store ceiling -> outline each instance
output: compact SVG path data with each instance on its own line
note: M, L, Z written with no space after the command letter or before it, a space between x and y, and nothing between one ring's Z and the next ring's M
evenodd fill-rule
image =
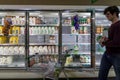
M0 0L0 4L3 5L107 5L105 6L112 5L120 5L119 2L120 4L120 0L98 0L94 3L91 3L91 0L63 0L65 1L61 0Z

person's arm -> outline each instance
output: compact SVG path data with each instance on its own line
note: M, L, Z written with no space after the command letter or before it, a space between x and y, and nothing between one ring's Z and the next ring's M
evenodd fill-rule
M110 39L109 39L103 42L103 46L104 45L107 47L120 47L120 26L116 26L112 28L111 31L110 35L108 35L112 38Z

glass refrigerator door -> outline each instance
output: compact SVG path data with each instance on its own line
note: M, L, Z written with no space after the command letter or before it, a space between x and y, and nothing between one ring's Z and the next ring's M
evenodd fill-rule
M30 44L29 48L30 64L31 67L34 68L39 68L43 65L48 63L49 62L53 62L51 63L57 62L58 56L58 36L59 20L59 13L55 11L54 12L52 11L33 11L29 12L29 46ZM36 64L32 65L31 64L31 63L32 59L36 60L33 62Z
M90 33L91 29L90 31L91 27L90 29L91 25L90 27L91 23L90 19L91 17L91 13L89 12L70 12L66 11L68 12L63 12L62 15L62 51L64 54L68 54L70 55L66 58L65 63L65 67L91 67L91 31ZM76 19L75 21L76 18L75 17L76 15L78 19L77 22L79 26L79 28L80 29L76 30L74 24L75 26L76 21L75 23ZM68 50L72 49L73 50L68 53L66 53L66 50L70 51Z
M96 60L96 64L95 62L97 68L98 66L99 68L100 64L101 58L104 53L105 49L105 47L101 47L99 43L99 40L101 36L106 36L107 38L108 34L108 28L109 28L111 23L109 22L103 13L104 12L96 12L95 14L95 18L96 32L96 58L95 56Z
M6 11L2 12L1 10L0 15L0 68L25 68L25 37L24 33L25 25L25 12L19 11L20 12L14 11ZM7 22L5 22L6 17L9 21L12 20L12 26L11 24L10 28L6 27ZM8 32L8 35L4 35L3 33L5 30L7 34ZM8 28L8 31L5 29Z

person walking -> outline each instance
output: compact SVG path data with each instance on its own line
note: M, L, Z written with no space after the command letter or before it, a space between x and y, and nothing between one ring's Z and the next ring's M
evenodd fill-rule
M108 74L111 67L112 65L113 67L115 72L116 78L115 80L120 80L120 27L119 12L119 8L116 6L110 6L106 8L105 7L104 14L108 20L112 22L111 25L108 30L108 37L104 36L101 38L100 42L99 42L102 47L105 46L106 48L106 49L102 57L99 70L98 76L98 80L107 80Z

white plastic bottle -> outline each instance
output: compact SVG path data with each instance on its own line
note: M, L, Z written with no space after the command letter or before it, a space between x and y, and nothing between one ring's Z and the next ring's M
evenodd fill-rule
M55 28L53 27L51 27L52 33L50 34L55 34Z
M51 27L48 27L49 34L53 33L52 32Z
M37 53L35 53L35 63L39 63L39 54Z
M42 34L42 30L40 26L39 28L38 26L39 34Z
M42 30L42 34L45 34L45 30L43 26L41 29Z
M25 28L23 27L20 28L20 33L23 34L24 34L24 32Z

